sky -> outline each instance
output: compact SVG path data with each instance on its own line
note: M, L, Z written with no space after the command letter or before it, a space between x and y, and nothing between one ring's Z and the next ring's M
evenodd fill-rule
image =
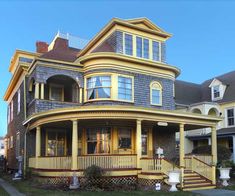
M105 25L114 17L125 19L142 17L146 17L166 31L174 35L166 42L167 62L181 69L181 74L177 79L198 83L230 71L235 70L235 27L234 23L235 19L235 1L223 0L208 1L197 0L179 1L167 0L144 0L140 1L134 0L121 0L117 1L107 0L92 0L76 1L68 0L32 1L1 0L0 3L0 136L5 136L7 129L7 104L4 102L3 97L10 80L11 76L8 70L10 61L16 49L20 49L28 51L35 51L35 45L36 41L45 41L50 43L58 31L71 34L89 40Z

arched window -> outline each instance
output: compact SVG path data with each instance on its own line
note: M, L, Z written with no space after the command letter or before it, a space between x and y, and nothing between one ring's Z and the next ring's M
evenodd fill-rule
M156 105L161 106L162 104L162 87L160 83L155 81L151 83L150 86L150 99L151 105Z

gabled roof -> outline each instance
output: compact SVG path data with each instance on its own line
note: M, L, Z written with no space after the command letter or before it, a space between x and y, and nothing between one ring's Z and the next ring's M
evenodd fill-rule
M143 31L160 36L165 38L166 39L170 38L172 35L166 32L154 24L149 20L146 18L142 18L125 20L117 18L113 18L96 36L90 41L78 55L78 57L82 56L83 55L93 46L108 32L116 25L119 25ZM145 27L138 25L141 24L145 25Z
M213 78L205 81L201 84L190 83L188 82L176 80L175 84L175 88L176 98L175 96L176 103L181 104L189 104L201 102L211 102L211 88L209 87L215 78L220 81L223 85L226 85L226 89L222 100L213 101L219 103L230 102L235 101L235 71L232 71ZM193 98L191 97L196 96Z

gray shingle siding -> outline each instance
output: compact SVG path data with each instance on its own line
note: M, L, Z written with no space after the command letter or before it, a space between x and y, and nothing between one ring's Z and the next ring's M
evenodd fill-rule
M83 104L86 105L132 105L142 107L159 109L164 110L175 110L175 104L173 94L173 86L174 82L173 80L159 77L151 76L143 74L139 74L125 71L121 71L116 69L97 69L97 70L86 72L86 74L105 72L115 73L127 75L134 77L134 103L130 103L121 101L96 101ZM58 69L47 67L41 66L37 66L35 74L35 80L39 82L46 82L46 80L52 76L59 75L65 75L70 77L74 79L79 78L79 82L81 81L83 87L84 83L83 73L67 70ZM56 102L44 100L33 100L35 101L29 100L31 101L28 106L28 116L34 113L41 112L53 109L68 107L72 107L82 105L78 103L68 103ZM151 105L150 100L150 85L154 81L161 83L163 89L162 94L162 106L157 106Z

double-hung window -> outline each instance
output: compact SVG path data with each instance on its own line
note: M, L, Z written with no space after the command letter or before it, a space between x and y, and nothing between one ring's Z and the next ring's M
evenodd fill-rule
M160 43L156 41L153 41L152 44L152 57L154 61L160 61L160 57L159 53L160 49L159 51L160 45Z
M63 85L51 84L50 87L50 100L59 101L64 101L64 87Z
M218 85L216 86L214 86L213 89L213 95L214 99L221 97L220 96L220 86Z
M132 56L133 54L133 36L129 34L125 34L125 51L124 49L125 53L125 54L130 55Z
M160 83L158 82L152 82L150 86L150 90L151 102L152 105L162 105L162 87Z
M104 98L110 98L111 96L111 77L109 76L94 76L96 77L91 77L87 79L87 98L88 100Z
M232 109L227 109L227 126L234 126L235 125L234 122L234 108L230 108Z
M133 91L132 86L132 82L133 82L131 77L118 76L118 99L123 100L132 101L133 97L132 92Z
M137 36L136 39L136 56L142 58L149 59L149 41L148 39L144 39L140 37Z

